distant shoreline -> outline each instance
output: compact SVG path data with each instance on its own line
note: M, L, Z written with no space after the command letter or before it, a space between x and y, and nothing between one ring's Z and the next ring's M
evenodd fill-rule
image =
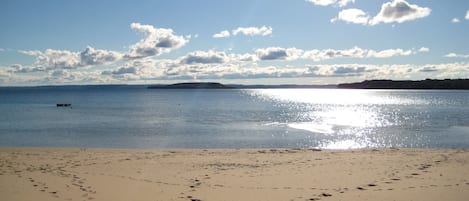
M185 82L170 84L108 84L86 85L52 85L30 86L0 86L0 90L3 89L132 89L146 89L144 88L153 89L409 89L432 90L438 89L445 90L469 90L469 79L445 79L441 80L435 79L428 79L424 80L367 80L360 82L334 84L314 85L302 84L304 85L294 84L264 85L262 84L247 85L239 84L224 84L216 82Z
M366 80L362 82L339 84L337 86L338 88L349 89L427 89L431 90L436 89L441 89L452 90L450 89L459 90L469 90L469 79L449 79L441 80L429 79L424 80L415 81L409 80Z

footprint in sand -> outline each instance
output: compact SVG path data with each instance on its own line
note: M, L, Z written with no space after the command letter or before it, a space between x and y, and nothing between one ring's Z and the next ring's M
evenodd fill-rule
M324 197L330 197L333 195L329 193L322 193L321 196Z

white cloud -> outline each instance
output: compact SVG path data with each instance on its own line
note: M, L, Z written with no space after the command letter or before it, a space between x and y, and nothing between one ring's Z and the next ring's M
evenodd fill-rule
M346 66L335 66L329 69L327 70L329 70L328 74L325 74L323 75L343 77L346 76L360 76L364 74L366 72L371 72L377 70L375 69L369 68L362 66L348 66L344 65Z
M121 67L113 71L103 71L102 75L113 74L118 74L116 75L125 74L137 74L139 70L137 67Z
M331 18L331 22L335 22L338 20L344 21L348 23L362 24L364 25L368 24L368 23L370 16L368 15L363 11L359 9L346 9L339 12L338 16L332 19Z
M132 58L139 58L151 56L157 56L163 53L167 53L173 50L181 47L188 43L189 40L183 36L175 35L174 34L172 29L156 28L151 25L145 25L138 23L132 23L131 26L132 29L145 34L144 38L135 44L130 47L130 52L125 57Z
M123 81L128 81L143 80L161 76L163 70L161 69L169 67L165 64L164 60L157 64L158 61L150 57L145 58L127 61L123 65L118 67L113 70L105 70L100 73L101 77L110 78ZM171 62L174 63L176 62Z
M418 71L421 72L427 73L434 72L440 71L439 70L437 67L433 66L425 66L420 68L419 67Z
M0 52L2 52L6 50L2 48L1 49L0 47Z
M66 50L59 50L47 49L43 52L41 52L41 54L37 56L35 64L37 66L43 66L47 69L71 69L76 68L82 66L81 64L80 57L80 53L78 52L74 52Z
M469 9L466 13L465 19L468 20L469 20Z
M248 53L244 54L228 54L222 51L216 51L211 50L207 51L197 51L191 52L186 55L179 58L174 61L171 65L182 64L221 64L231 62L251 62L259 60L258 55ZM172 62L168 62L168 64Z
M469 77L469 63L465 63L462 62L458 63L447 63L445 64L431 65L438 69L438 71L435 75L436 78L444 79L451 78L455 79L458 78L465 78Z
M42 52L38 50L19 50L18 52L22 54L28 55L31 56L38 56L42 54Z
M222 31L219 33L214 34L212 37L215 38L223 38L230 37L231 34L230 33L228 30L223 30L225 31Z
M4 83L31 84L72 83L129 83L133 82L140 83L147 80L163 80L167 81L174 80L184 81L197 79L198 80L216 80L220 81L234 79L261 79L284 78L315 78L319 83L321 79L328 79L327 83L342 82L349 80L353 80L360 81L366 79L414 79L437 78L460 78L469 76L469 62L420 65L408 64L396 65L352 64L339 64L295 66L288 65L264 66L254 63L235 62L235 56L228 55L230 62L220 63L189 63L180 62L182 57L174 60L162 59L158 59L151 57L126 61L123 65L110 70L92 71L88 70L84 71L77 69L56 69L47 73L45 77L29 74L19 74L12 71L5 71L6 68L0 68L0 82ZM342 53L336 55L342 55L366 57L367 50L359 51L357 47L342 51L334 50ZM322 50L318 52L332 52L329 50ZM19 65L14 68L23 68Z
M15 70L15 68L11 66L9 67L0 66L0 81L1 83L2 79L6 80L6 79L10 78L12 74Z
M253 61L257 61L260 59L256 56L258 55L252 54L247 53L245 54L231 54L229 55L232 62L246 62Z
M367 57L376 58L387 58L397 56L407 56L412 54L413 53L412 50L393 49L388 49L386 50L379 51L369 50L367 56Z
M337 0L337 4L340 8L341 7L345 6L350 3L354 3L356 1L354 0Z
M71 75L68 71L63 69L58 69L60 70L55 70L49 73L51 74L48 74L52 77L57 78L55 79L70 80L74 80L74 76Z
M82 52L80 52L80 64L83 66L95 65L108 64L122 59L123 56L124 55L118 52L106 50L97 50L89 46Z
M95 49L88 46L84 51L80 52L76 52L65 50L59 50L47 49L43 52L36 50L32 50L28 51L22 50L19 51L20 53L32 56L37 56L34 64L33 69L22 69L23 72L44 71L58 69L73 69L81 67L113 63L114 62L122 59L123 54L118 52L106 50Z
M430 15L431 9L427 7L421 7L417 5L413 4L409 4L406 0L395 0L394 1L385 3L383 4L379 13L372 19L369 22L370 25L376 25L380 23L396 23L394 22L400 23L426 17Z
M306 59L310 59L314 61L318 61L325 60L340 58L387 58L397 56L407 56L417 52L411 50L393 49L388 49L379 51L359 48L360 47L353 47L355 48L339 50L332 49L318 50L316 49L307 51L303 54L302 58Z
M261 49L257 49L256 52L257 57L261 60L293 60L299 58L302 54L303 52L304 51L296 48L288 48L272 47L268 47L270 48Z
M58 69L47 73L46 77L37 77L28 82L33 82L43 84L78 84L76 83L85 84L108 83L110 83L110 80L104 77L97 71L78 71L63 69Z
M373 26L382 23L402 23L407 21L411 21L419 18L423 18L429 16L431 12L431 9L426 7L420 7L414 4L410 4L404 0L394 0L391 2L387 2L383 4L379 13L374 17L370 17L365 11L358 9L345 9L339 12L337 17L330 20L333 23L340 20L349 23L368 25Z
M197 63L199 64L220 63L224 63L228 61L228 59L227 55L223 52L216 52L211 50L207 52L202 51L198 51L192 52L185 56L180 59L180 63L185 64L193 64Z
M429 52L430 50L430 49L426 47L422 47L417 51L422 52Z
M301 77L305 76L310 73L308 68L292 68L269 66L262 66L264 67L254 66L245 67L237 64L202 64L200 65L185 65L169 68L165 72L163 76L154 79L169 79L173 80L196 79L249 79L268 78Z
M41 72L49 70L51 70L52 69L48 69L42 66L24 66L19 64L15 64L11 66L9 67L11 67L10 71L17 73L24 73L37 72Z
M56 50L48 49L44 52L38 51L20 51L25 54L36 56L36 62L31 66L19 66L12 68L11 72L16 73L25 73L45 71L49 73L49 77L65 76L64 72L76 71L77 68L89 66L114 64L119 61L125 63L110 70L104 70L98 75L114 79L121 80L151 79L155 77L161 77L167 75L173 78L181 78L179 70L192 73L185 73L182 77L205 77L198 73L200 69L213 71L217 71L219 76L222 72L214 69L229 66L256 65L255 61L266 61L273 60L282 61L302 59L318 61L341 58L383 58L397 56L405 56L415 53L428 51L428 48L423 47L416 51L412 50L392 49L377 51L356 47L341 50L329 49L319 50L315 49L306 51L300 49L294 48L268 47L255 50L254 53L236 54L228 54L222 51L199 51L191 52L186 55L176 59L156 60L150 57L126 59L122 53L112 51L95 49L91 47L87 47L83 52L75 52L63 50ZM341 72L345 75L346 69L338 69L337 73ZM352 71L357 75L358 68ZM50 81L59 80L50 78ZM55 75L50 73L55 71ZM63 81L68 79L60 79Z
M446 76L450 78L464 77L469 75L469 63L457 63L429 65L413 65L409 64L399 65L383 65L361 64L342 64L320 65L300 67L276 66L244 66L236 64L227 64L206 64L186 65L186 64L165 68L163 72L152 77L148 77L145 79L164 80L186 80L197 79L201 80L208 79L249 79L272 78L306 78L311 77L318 78L336 78L336 82L342 82L346 78L354 78L359 80L368 79L424 79L430 77L439 77Z
M336 6L343 7L350 3L354 3L356 1L354 0L306 0L306 1L311 3L315 5L324 6L329 6L331 5Z
M239 27L235 29L232 30L231 33L227 30L224 30L220 32L213 35L211 36L214 38L226 38L232 36L236 36L239 34L245 35L248 36L265 36L272 35L273 30L272 27L268 26L264 26L260 27Z
M458 23L461 21L457 18L454 18L450 21L453 23Z
M239 34L241 34L249 36L258 36L256 35L264 36L271 35L273 30L272 27L263 26L261 27L240 27L236 29L232 30L232 34L235 36Z
M356 47L354 47L354 48L342 50L329 49L321 50L317 50L317 49L306 51L302 56L302 58L306 59L310 59L314 61L318 61L331 59L340 58L362 58L365 56L366 50Z
M28 67L23 67L16 71L24 73L28 72L47 71L62 69L75 69L81 67L112 64L121 61L129 61L153 56L157 56L163 53L167 53L173 50L181 47L186 44L191 36L186 36L186 37L174 35L172 29L159 29L149 25L144 25L137 23L132 23L131 28L137 31L145 33L143 39L131 46L129 52L125 53L114 51L98 49L88 46L83 52L76 52L65 50L46 49L45 51L33 50L21 50L17 52L36 57L34 64Z
M469 58L469 54L462 54L450 53L446 55L445 56L445 57L452 58Z
M379 51L359 48L360 47L355 47L348 49L337 50L335 49L327 49L321 50L315 49L307 51L295 48L270 47L266 48L255 49L255 54L245 53L247 54L228 54L222 51L198 51L192 52L175 60L172 65L179 65L183 64L187 65L196 64L219 64L243 62L249 62L275 60L293 60L302 59L318 61L342 58L385 58L397 56L406 56L420 52L425 52L430 50L425 47L416 50L388 49Z

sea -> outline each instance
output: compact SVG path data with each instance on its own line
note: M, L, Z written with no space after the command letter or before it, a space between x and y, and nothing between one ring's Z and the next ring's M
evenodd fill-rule
M143 148L147 149L198 148L310 148L333 149L382 148L469 148L469 91L459 90L372 90L350 89L148 89L143 86L113 86L101 87L72 86L68 87L6 87L0 89L0 147L71 147L94 148ZM70 103L72 107L56 107L57 103Z

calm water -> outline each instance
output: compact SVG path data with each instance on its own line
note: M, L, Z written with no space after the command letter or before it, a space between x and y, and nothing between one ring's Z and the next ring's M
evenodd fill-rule
M399 147L465 148L469 148L469 91L370 90L312 89L207 90L151 90L140 88L119 88L95 89L79 88L47 89L28 89L0 90L0 146L39 146L84 147L147 148L228 148L307 147L334 148ZM55 103L73 103L73 108L56 108Z

